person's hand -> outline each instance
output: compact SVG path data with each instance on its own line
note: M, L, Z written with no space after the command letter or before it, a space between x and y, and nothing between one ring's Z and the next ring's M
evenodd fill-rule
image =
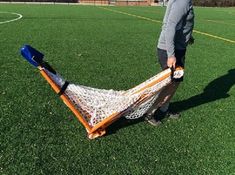
M174 56L172 56L168 58L167 62L167 66L170 68L173 68L171 67L175 68L176 62L176 57Z

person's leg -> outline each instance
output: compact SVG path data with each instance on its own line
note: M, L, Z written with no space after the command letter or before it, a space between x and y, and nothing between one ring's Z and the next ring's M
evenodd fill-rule
M154 115L156 111L160 106L161 105L160 103L164 100L165 96L161 95L161 92L165 93L162 89L162 92L161 91L158 97L154 103L146 113L145 116L145 120L149 123L154 126L157 126L162 123L161 122L158 118L156 121L155 115ZM159 64L161 65L162 70L169 68L167 66L167 52L164 50L157 48L157 52ZM166 86L165 88L167 88Z
M174 81L165 87L160 93L158 97L150 109L147 111L146 116L148 117L147 120L151 124L155 123L154 120L159 120L162 118L160 117L155 119L154 113L158 110L159 108L161 112L166 113L168 110L170 100L171 100L175 93L180 83L183 79L180 79L180 81ZM163 70L167 68L167 54L165 50L159 49L158 50L158 56L159 62ZM181 51L176 51L177 64L175 65L184 67L185 50ZM159 121L156 122L159 124Z
M169 103L172 98L174 95L180 83L181 82L173 82L171 83L164 88L160 93L158 97L154 103L151 107L147 112L147 114L151 114L153 115L156 110L161 107L163 107L162 113L163 112L166 112L168 109ZM166 106L164 106L165 104ZM165 110L164 108L165 107Z

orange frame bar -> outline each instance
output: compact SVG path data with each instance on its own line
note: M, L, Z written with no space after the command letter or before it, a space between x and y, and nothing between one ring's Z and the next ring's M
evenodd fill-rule
M91 131L92 128L82 116L81 114L70 101L63 93L60 97L63 101L70 109L75 115L78 119L84 126L87 130L88 132L92 132ZM57 93L61 92L60 91L60 89L54 82L47 74L43 68L39 67L41 75L42 75L51 86L53 90Z

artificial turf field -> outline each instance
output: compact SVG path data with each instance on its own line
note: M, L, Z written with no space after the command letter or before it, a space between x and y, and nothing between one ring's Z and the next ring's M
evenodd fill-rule
M165 9L161 7L108 7L86 6L50 5L28 5L0 4L0 12L15 12L23 15L22 19L9 23L0 24L0 160L0 174L121 174L145 174L149 175L164 174L215 174L228 175L235 174L235 47L235 8L205 8L195 7L195 44L188 48L184 83L180 87L173 99L171 108L180 112L182 117L178 120L167 120L159 127L152 127L140 119L131 121L121 119L108 128L108 134L104 137L93 140L86 139L86 131L73 115L34 68L21 58L19 48L25 44L30 44L44 53L48 62L67 79L73 82L92 87L109 89L126 90L144 81L161 70L155 58L155 48L157 39L160 33L161 23ZM16 14L0 13L0 23L16 18Z

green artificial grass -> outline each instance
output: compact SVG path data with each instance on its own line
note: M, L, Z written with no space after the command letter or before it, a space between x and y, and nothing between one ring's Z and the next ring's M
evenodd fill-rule
M159 127L153 127L141 120L131 121L122 119L109 126L107 136L93 140L87 140L85 128L74 118L72 113L63 103L39 74L37 70L27 63L19 54L19 48L25 44L31 45L44 53L47 61L60 73L67 79L73 82L88 86L107 89L126 90L142 82L159 72L160 68L156 60L155 52L156 42L161 30L161 23L151 21L128 15L106 10L97 6L39 5L28 5L0 4L0 12L14 12L22 14L23 18L17 21L0 25L0 134L0 174L114 174L146 174L150 175L163 174L235 174L235 130L234 126L235 102L235 61L234 56L235 44L194 32L195 44L187 49L186 72L185 80L177 92L172 102L172 108L182 113L180 120L164 120L164 124ZM203 8L195 7L196 19L195 30L226 38L234 41L235 16L235 8ZM162 21L165 9L160 7L104 7L108 9L115 10L160 21ZM0 22L16 18L13 14L0 13Z

